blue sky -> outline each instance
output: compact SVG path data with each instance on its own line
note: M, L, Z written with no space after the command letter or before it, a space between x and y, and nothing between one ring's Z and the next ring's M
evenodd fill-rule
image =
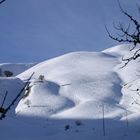
M126 22L127 20L122 14L119 9L117 4L117 0L8 0L0 6L0 63L11 62L38 62L61 55L69 52L78 51L100 51L113 46L117 45L118 43L113 41L108 37L103 24L107 24L110 30L113 32L111 26L113 21L115 22L119 21ZM122 6L135 16L140 18L140 13L137 12L136 5L140 0L132 0L134 1L126 0L121 0Z

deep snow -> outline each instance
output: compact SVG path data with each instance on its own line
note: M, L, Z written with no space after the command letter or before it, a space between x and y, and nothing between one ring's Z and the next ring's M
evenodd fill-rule
M140 121L139 123L140 115L139 111L140 105L140 97L139 92L140 88L139 67L139 60L133 61L123 68L121 68L124 64L121 59L122 57L128 57L134 53L129 51L130 45L121 45L99 52L77 52L68 54L42 62L36 65L15 77L11 78L0 78L1 94L1 99L2 101L5 90L9 91L6 106L24 85L25 82L34 71L35 73L28 88L22 95L22 99L20 96L20 101L17 101L5 118L1 122L0 129L3 133L0 135L0 139L7 140L11 139L26 140L30 139L37 140L45 139L50 140L62 139L67 140L75 139L88 140L94 139L99 140L122 140L120 139L127 140L138 140L140 136ZM103 106L104 108L105 124L106 136L103 136ZM13 113L15 108L15 114Z

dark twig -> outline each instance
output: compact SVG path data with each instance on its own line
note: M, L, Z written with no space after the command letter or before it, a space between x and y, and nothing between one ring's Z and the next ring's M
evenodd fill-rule
M128 57L130 58L124 59L122 56L122 61L126 61L125 62L124 66L120 67L122 68L126 66L130 61L135 60L139 57L140 57L140 49L136 50L134 50L136 48L137 44L140 44L140 23L131 15L125 10L122 7L119 0L118 0L118 4L121 11L129 20L130 18L130 22L128 26L126 28L122 23L118 22L120 23L116 26L113 22L113 27L118 31L117 36L113 36L109 31L106 25L105 26L106 31L109 37L114 40L121 43L125 42L128 43L132 43L134 46L129 50L131 51L133 50L135 51L133 55L134 56ZM133 26L132 29L133 30L131 34L130 29L130 28L131 22ZM140 8L137 4L137 7L140 13Z
M7 0L1 0L0 3L1 4Z

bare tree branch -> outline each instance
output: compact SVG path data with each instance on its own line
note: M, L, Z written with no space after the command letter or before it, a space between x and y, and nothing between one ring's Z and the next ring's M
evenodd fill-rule
M0 3L1 4L7 0L1 0Z
M126 42L133 43L133 40L131 40L127 38L126 39L112 36L107 27L106 25L105 28L110 38L119 42Z
M109 31L106 25L105 26L106 31L109 37L114 40L121 43L125 42L128 43L132 43L134 46L129 50L131 51L135 49L138 44L140 44L140 23L131 15L125 10L122 7L119 0L118 0L118 4L121 11L124 15L130 19L130 22L126 27L122 24L124 23L119 22L119 24L115 25L117 24L113 23L113 27L118 31L117 36L112 35ZM132 57L126 58L128 59L124 59L122 56L122 61L126 61L125 62L124 66L121 67L125 67L130 61L135 60L139 57L140 57L140 49L137 50L136 49ZM140 8L137 4L138 11L140 12ZM131 31L130 32L130 27L132 23L133 27L131 27Z
M140 28L140 25L137 20L134 19L128 12L123 9L121 5L119 0L118 0L118 4L120 9L124 15L125 15L135 24L137 28Z

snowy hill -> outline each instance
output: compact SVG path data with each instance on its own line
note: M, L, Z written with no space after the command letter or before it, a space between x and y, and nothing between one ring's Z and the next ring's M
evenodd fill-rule
M130 53L128 45L121 45L99 52L75 52L42 62L36 65L15 77L13 83L16 85L11 85L15 91L12 91L6 84L2 87L13 92L13 96L17 96L16 90L20 89L33 72L35 72L29 86L22 97L19 102L16 102L15 109L16 114L14 115L12 110L7 115L6 119L2 120L2 124L0 128L4 133L0 137L0 139L6 140L10 137L5 136L7 132L11 136L10 139L22 139L26 140L30 139L41 140L43 139L52 140L60 139L65 140L77 139L86 140L96 139L97 140L127 140L131 139L138 140L140 136L139 129L140 131L140 122L139 124L140 115L139 111L140 107L139 84L140 86L139 65L139 60L133 61L123 68L121 68L124 64L121 59L122 57L129 57L133 52ZM105 136L103 136L103 114L105 119ZM2 84L6 79L9 84L12 78L1 79ZM24 134L20 132L22 128L24 130ZM10 128L15 128L11 133ZM18 122L18 125L14 124ZM8 101L10 102L11 98Z
M41 63L30 69L18 76L19 78L24 79L29 76L32 72L35 72L34 78L35 80L35 84L32 85L31 91L28 97L21 101L17 108L16 107L17 112L24 113L24 112L29 114L30 110L32 115L35 110L35 112L40 111L35 114L42 116L42 108L40 107L33 109L32 110L32 106L41 106L46 105L46 110L44 115L48 115L51 108L51 115L56 118L57 116L67 118L93 118L93 117L97 118L102 115L98 113L99 111L98 107L105 103L108 109L109 113L113 113L111 111L115 106L115 109L119 99L121 97L119 89L121 89L120 84L120 80L117 76L113 69L118 63L117 59L110 55L103 53L81 52L73 53L69 54L47 61ZM39 75L44 75L47 82L37 84L36 80L38 80ZM27 108L25 103L27 100L31 100L31 107ZM40 97L41 99L40 94L44 100L36 100ZM61 106L58 109L58 103ZM64 108L69 108L71 109L67 110ZM89 108L88 111L84 108ZM32 98L38 98L33 100ZM51 104L49 103L51 99ZM88 107L93 106L92 108ZM54 90L55 87L55 92ZM44 112L44 107L43 110ZM48 107L48 112L47 110Z

